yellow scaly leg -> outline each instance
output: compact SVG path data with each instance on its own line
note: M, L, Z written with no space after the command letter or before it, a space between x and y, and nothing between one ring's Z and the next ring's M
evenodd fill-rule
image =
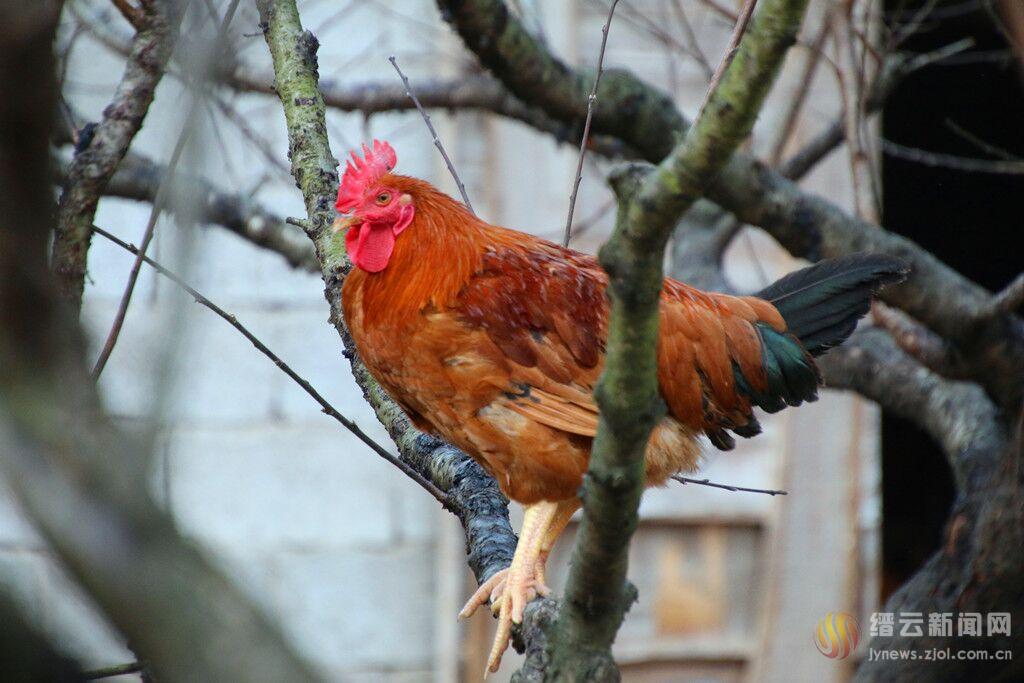
M536 595L534 570L549 528L558 510L558 503L541 502L525 506L524 517L512 563L508 569L497 573L481 586L468 601L460 613L460 618L468 617L490 598L494 601L494 608L498 615L498 628L488 659L487 672L495 672L498 668L503 654L509 643L513 623L521 623L525 604Z
M581 507L581 502L577 497L573 499L559 502L557 510L547 530L534 571L535 581L533 586L539 595L546 597L550 594L550 590L546 584L545 573L547 560L551 550L573 515Z

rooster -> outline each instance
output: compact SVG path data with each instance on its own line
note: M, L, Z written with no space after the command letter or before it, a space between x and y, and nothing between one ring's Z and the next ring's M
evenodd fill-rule
M436 434L472 455L497 481L503 493L526 509L513 564L481 585L459 614L464 618L489 601L500 619L487 670L495 671L508 644L512 624L521 622L526 603L538 594L546 596L545 563L552 546L580 504L578 495L599 421L592 392L602 370L608 321L607 276L592 257L521 232L488 224L425 181L393 173L398 158L390 145L376 140L346 165L335 205L340 215L333 228L343 235L353 269L342 286L344 316L366 367L420 429ZM646 485L663 485L674 473L695 471L699 463L701 435L722 451L735 447L733 434L750 438L761 431L753 407L769 412L815 400L821 379L813 358L846 339L869 308L872 293L884 284L904 279L906 267L894 257L860 254L822 262L789 275L751 297L707 293L666 278L661 293L658 359L660 391L668 410L650 435L645 462Z

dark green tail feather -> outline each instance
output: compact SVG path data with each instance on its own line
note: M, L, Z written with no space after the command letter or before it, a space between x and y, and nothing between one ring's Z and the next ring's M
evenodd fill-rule
M884 285L904 280L909 270L905 263L894 257L882 254L861 253L827 260L789 274L755 295L772 303L786 321L788 329L812 355L817 356L846 339L854 330L859 319L869 311L872 295Z
M767 375L767 389L763 392L756 391L735 363L732 369L738 389L749 397L754 404L769 413L816 400L820 376L812 358L843 342L853 332L859 319L870 310L871 296L886 284L902 281L910 270L901 260L887 255L863 253L824 261L787 275L755 295L772 303L787 323L787 333L778 333L765 323L755 323L762 347L762 365ZM752 418L751 422L732 431L747 438L760 432L760 425Z

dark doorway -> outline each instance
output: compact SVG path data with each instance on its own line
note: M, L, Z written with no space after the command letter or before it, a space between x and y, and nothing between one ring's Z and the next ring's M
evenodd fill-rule
M965 157L997 159L996 147L1024 159L1024 80L998 19L995 1L941 1L902 47L909 52L927 53L966 37L974 39L974 47L957 57L921 70L900 84L883 108L883 137L904 146ZM972 280L997 291L1024 268L1023 226L1024 176L971 172L913 162L886 153L882 161L884 226L911 238ZM905 419L883 417L883 590L886 596L907 579L939 545L947 513L955 495L952 479L941 450L923 433ZM924 2L887 0L885 4L889 25L910 19Z

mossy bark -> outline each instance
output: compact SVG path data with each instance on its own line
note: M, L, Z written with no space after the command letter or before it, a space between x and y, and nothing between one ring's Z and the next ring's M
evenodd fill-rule
M75 153L67 173L59 205L52 249L52 266L59 292L72 309L77 311L81 305L93 221L99 200L143 123L177 40L184 4L178 0L146 3L140 7L141 28L133 39L123 75L111 102L104 110L102 119L98 124L86 126L80 131Z
M449 509L459 517L467 535L468 563L480 583L510 564L516 541L508 519L508 502L495 483L476 462L460 450L416 429L398 405L387 395L359 359L354 342L342 315L341 296L343 282L351 268L342 237L328 229L334 217L333 201L338 187L337 163L330 150L325 117L325 104L318 87L317 40L311 32L303 30L295 0L257 0L261 24L274 63L275 87L284 109L293 175L304 199L307 212L306 232L314 244L325 286L325 297L330 307L330 320L339 333L357 383L399 450L399 456L447 493Z
M599 252L600 263L608 273L611 310L604 371L594 394L600 409L600 420L582 493L585 512L575 546L564 601L550 637L548 681L615 681L620 677L609 652L626 611L637 595L626 580L628 544L638 522L637 510L645 482L644 455L650 432L666 411L658 389L656 353L663 257L667 241L679 219L700 197L750 131L789 46L795 41L807 0L764 0L698 121L658 167L635 163L618 169L610 179L620 204L614 234Z

